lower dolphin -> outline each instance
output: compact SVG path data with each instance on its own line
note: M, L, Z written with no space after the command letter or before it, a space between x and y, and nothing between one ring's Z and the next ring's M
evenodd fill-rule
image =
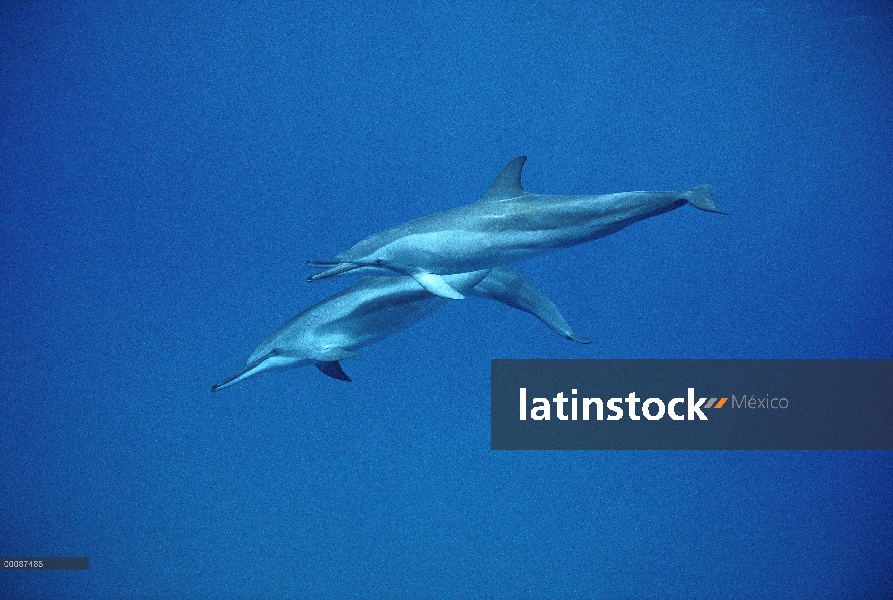
M252 353L242 370L213 386L211 392L218 391L260 373L279 371L314 364L327 376L350 382L338 361L358 355L360 349L410 326L444 307L449 301L430 294L411 277L365 277L358 283L306 309L278 329ZM492 269L453 275L444 278L452 288L469 294L496 300L534 315L564 338L582 343L590 343L587 339L576 335L549 298L519 274L505 266Z
M308 277L310 281L347 273L356 275L399 274L411 276L430 292L441 297L459 299L464 296L442 276L491 268L607 236L641 220L665 213L688 204L705 211L726 214L718 208L709 186L699 186L689 190L666 192L627 192L595 196L546 195L527 193L521 185L521 170L527 158L522 156L513 160L501 171L487 193L475 203L414 220L372 235L330 259L308 261L307 265L325 270Z

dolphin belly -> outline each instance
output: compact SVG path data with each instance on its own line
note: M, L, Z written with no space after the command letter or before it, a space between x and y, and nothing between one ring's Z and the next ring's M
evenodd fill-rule
M382 247L369 257L367 264L383 267L408 275L418 271L442 275L457 274L487 269L498 266L500 258L493 244L493 238L489 233L454 229L444 231L430 232L408 235Z

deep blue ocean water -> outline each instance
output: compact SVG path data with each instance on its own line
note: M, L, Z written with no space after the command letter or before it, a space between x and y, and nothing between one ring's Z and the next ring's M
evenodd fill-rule
M489 379L491 358L893 358L893 2L655 2L129 3L8 1L0 10L0 555L90 556L89 572L0 572L1 598L884 598L893 595L893 452L496 452L489 450ZM464 301L342 363L354 384L330 380L312 367L255 378L212 396L210 386L239 368L256 345L290 316L351 283L347 277L307 284L306 259L328 257L377 230L478 199L506 161L526 153L525 188L538 193L604 193L711 185L728 218L684 207L603 239L514 265L553 299L574 329L595 342L585 347L559 338L531 316L477 298Z

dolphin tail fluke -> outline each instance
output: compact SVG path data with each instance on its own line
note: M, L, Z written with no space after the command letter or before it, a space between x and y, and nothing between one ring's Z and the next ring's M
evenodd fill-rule
M352 381L348 375L343 370L339 362L337 361L327 361L323 362L316 362L315 365L322 373L332 378L343 381L350 382Z
M711 190L713 186L709 185L703 185L695 188L686 193L685 198L692 206L705 211L728 215L729 213L718 208L714 197Z
M536 316L554 331L566 339L585 344L591 343L589 339L579 336L573 332L553 302L542 292L518 273L506 267L498 267L491 270L487 277L469 291L470 294L493 299Z
M459 300L465 297L448 284L442 276L430 273L415 273L412 276L421 286L431 293L438 296L446 298Z

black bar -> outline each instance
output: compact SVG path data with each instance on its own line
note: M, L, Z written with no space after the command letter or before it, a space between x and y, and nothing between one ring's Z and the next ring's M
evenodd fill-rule
M893 360L493 360L491 378L491 449L501 450L893 450ZM588 402L590 420L583 420L584 399L600 398L603 405L603 420L596 419L597 404ZM613 407L623 409L620 417L608 410L608 401L621 398ZM577 420L571 419L572 398L576 398ZM641 412L651 397L661 402L648 402L649 419ZM689 404L696 405L703 398L698 411L690 411ZM526 419L521 419L522 406L526 406ZM694 402L688 399L691 388Z
M0 557L0 570L89 570L89 557Z

